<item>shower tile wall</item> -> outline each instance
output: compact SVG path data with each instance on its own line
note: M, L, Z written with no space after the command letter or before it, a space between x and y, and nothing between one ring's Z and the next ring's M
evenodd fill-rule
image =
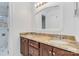
M7 18L6 17L2 17L4 18L0 17L0 55L7 55L8 51L8 31L7 20L6 22Z
M8 22L7 24L8 14L8 3L6 2L0 2L0 56L3 55L1 56L9 54L8 53L8 24L7 26Z
M1 28L0 26L0 54L1 56L4 52L4 50L5 52L8 46L8 33L7 28ZM5 53L6 55L6 52Z

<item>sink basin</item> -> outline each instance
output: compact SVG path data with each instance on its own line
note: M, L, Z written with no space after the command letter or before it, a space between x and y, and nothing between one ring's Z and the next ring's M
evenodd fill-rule
M61 44L69 44L69 43L62 40L50 40L50 43Z

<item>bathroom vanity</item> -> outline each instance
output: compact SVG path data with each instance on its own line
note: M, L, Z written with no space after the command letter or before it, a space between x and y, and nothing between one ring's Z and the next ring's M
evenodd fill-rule
M50 34L36 33L30 32L32 33L21 33L20 36L20 51L23 56L79 56L79 45L76 41L75 43L75 37L73 36L64 35Z

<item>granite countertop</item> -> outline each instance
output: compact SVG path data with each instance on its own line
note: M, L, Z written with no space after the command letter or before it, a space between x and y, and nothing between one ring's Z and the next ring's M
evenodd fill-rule
M55 37L44 35L46 36L42 35L30 34L21 34L20 36L25 38L29 38L27 39L32 40L42 43L56 47L66 50L76 53L78 53L79 55L79 43L75 41L71 41L71 40L68 41L65 39L66 40Z

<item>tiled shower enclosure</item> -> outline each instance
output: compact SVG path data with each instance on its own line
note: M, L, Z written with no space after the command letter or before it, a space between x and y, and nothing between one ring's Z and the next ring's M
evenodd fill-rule
M0 2L0 56L3 56L8 55L8 31L9 33L8 28L8 21L7 23L8 17L8 3L6 2Z

